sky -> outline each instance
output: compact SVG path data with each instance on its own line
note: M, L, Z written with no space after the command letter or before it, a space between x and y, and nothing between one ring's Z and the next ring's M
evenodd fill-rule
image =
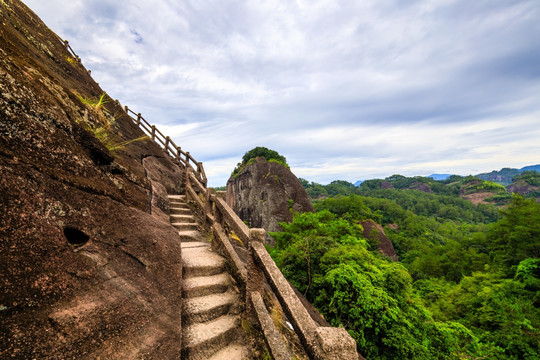
M466 175L540 163L540 2L536 0L346 0L216 0L212 1L154 0L22 0L56 33L67 40L100 85L111 97L132 108L204 164L210 186L223 186L246 151L263 145L285 156L295 176L323 184L339 179L352 182L398 174L408 176L447 173Z

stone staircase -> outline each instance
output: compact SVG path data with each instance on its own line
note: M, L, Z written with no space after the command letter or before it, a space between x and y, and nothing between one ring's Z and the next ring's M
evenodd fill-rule
M178 230L182 243L183 281L183 305L182 318L183 340L182 359L191 360L207 359L211 360L240 359L250 359L249 349L244 345L243 332L240 323L240 313L242 309L239 293L233 284L231 276L227 272L225 258L213 251L208 241L201 232L184 195L169 195L170 213L171 224Z

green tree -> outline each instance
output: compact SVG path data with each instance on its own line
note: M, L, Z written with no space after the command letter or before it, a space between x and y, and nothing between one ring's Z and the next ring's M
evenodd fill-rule
M268 161L272 160L276 160L281 163L287 164L286 158L278 153L277 151L272 150L265 147L255 147L244 154L242 161L243 164L248 164L249 160L254 159L258 157L264 157Z
M284 166L289 167L287 163L286 158L278 153L277 151L269 149L265 147L255 147L245 153L242 159L242 162L237 164L233 171L231 175L235 177L240 173L245 166L251 163L258 157L262 157L266 159L266 161L272 162L276 162Z
M536 203L535 199L525 199L519 195L515 195L510 205L507 209L502 211L505 217L496 223L489 234L491 253L495 264L502 268L507 277L511 277L515 273L515 269L519 263L527 258L538 258L540 250L540 204Z

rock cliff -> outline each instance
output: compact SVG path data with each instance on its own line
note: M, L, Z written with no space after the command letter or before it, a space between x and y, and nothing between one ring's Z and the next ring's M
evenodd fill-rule
M84 99L98 99L104 92L56 35L29 9L19 0L0 0L0 289L0 358L32 359L36 358L59 359L83 358L150 359L180 358L181 336L181 248L177 233L168 222L166 192L178 192L183 170L171 162L155 144L149 141L136 141L113 153L88 130L101 121L100 116L106 114L112 126L110 130L121 142L144 135L124 114L120 105L112 101L97 110L84 103Z
M248 226L258 228L263 228L269 232L281 231L278 223L293 220L291 211L300 212L313 211L313 207L305 190L295 175L286 167L278 163L267 161L259 156L252 164L246 166L235 177L231 177L227 183L227 201L242 220L247 222Z
M371 220L366 220L361 222L363 229L363 236L368 239L375 243L378 247L379 252L395 261L399 260L398 256L392 243L385 233L383 227L375 222Z

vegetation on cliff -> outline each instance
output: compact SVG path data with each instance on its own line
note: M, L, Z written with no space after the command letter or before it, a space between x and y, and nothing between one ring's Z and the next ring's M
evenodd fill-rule
M255 147L244 154L241 162L237 164L232 173L231 176L235 177L248 165L253 163L257 157L261 157L270 162L275 162L289 168L285 157L279 154L277 151L269 149L265 147Z

